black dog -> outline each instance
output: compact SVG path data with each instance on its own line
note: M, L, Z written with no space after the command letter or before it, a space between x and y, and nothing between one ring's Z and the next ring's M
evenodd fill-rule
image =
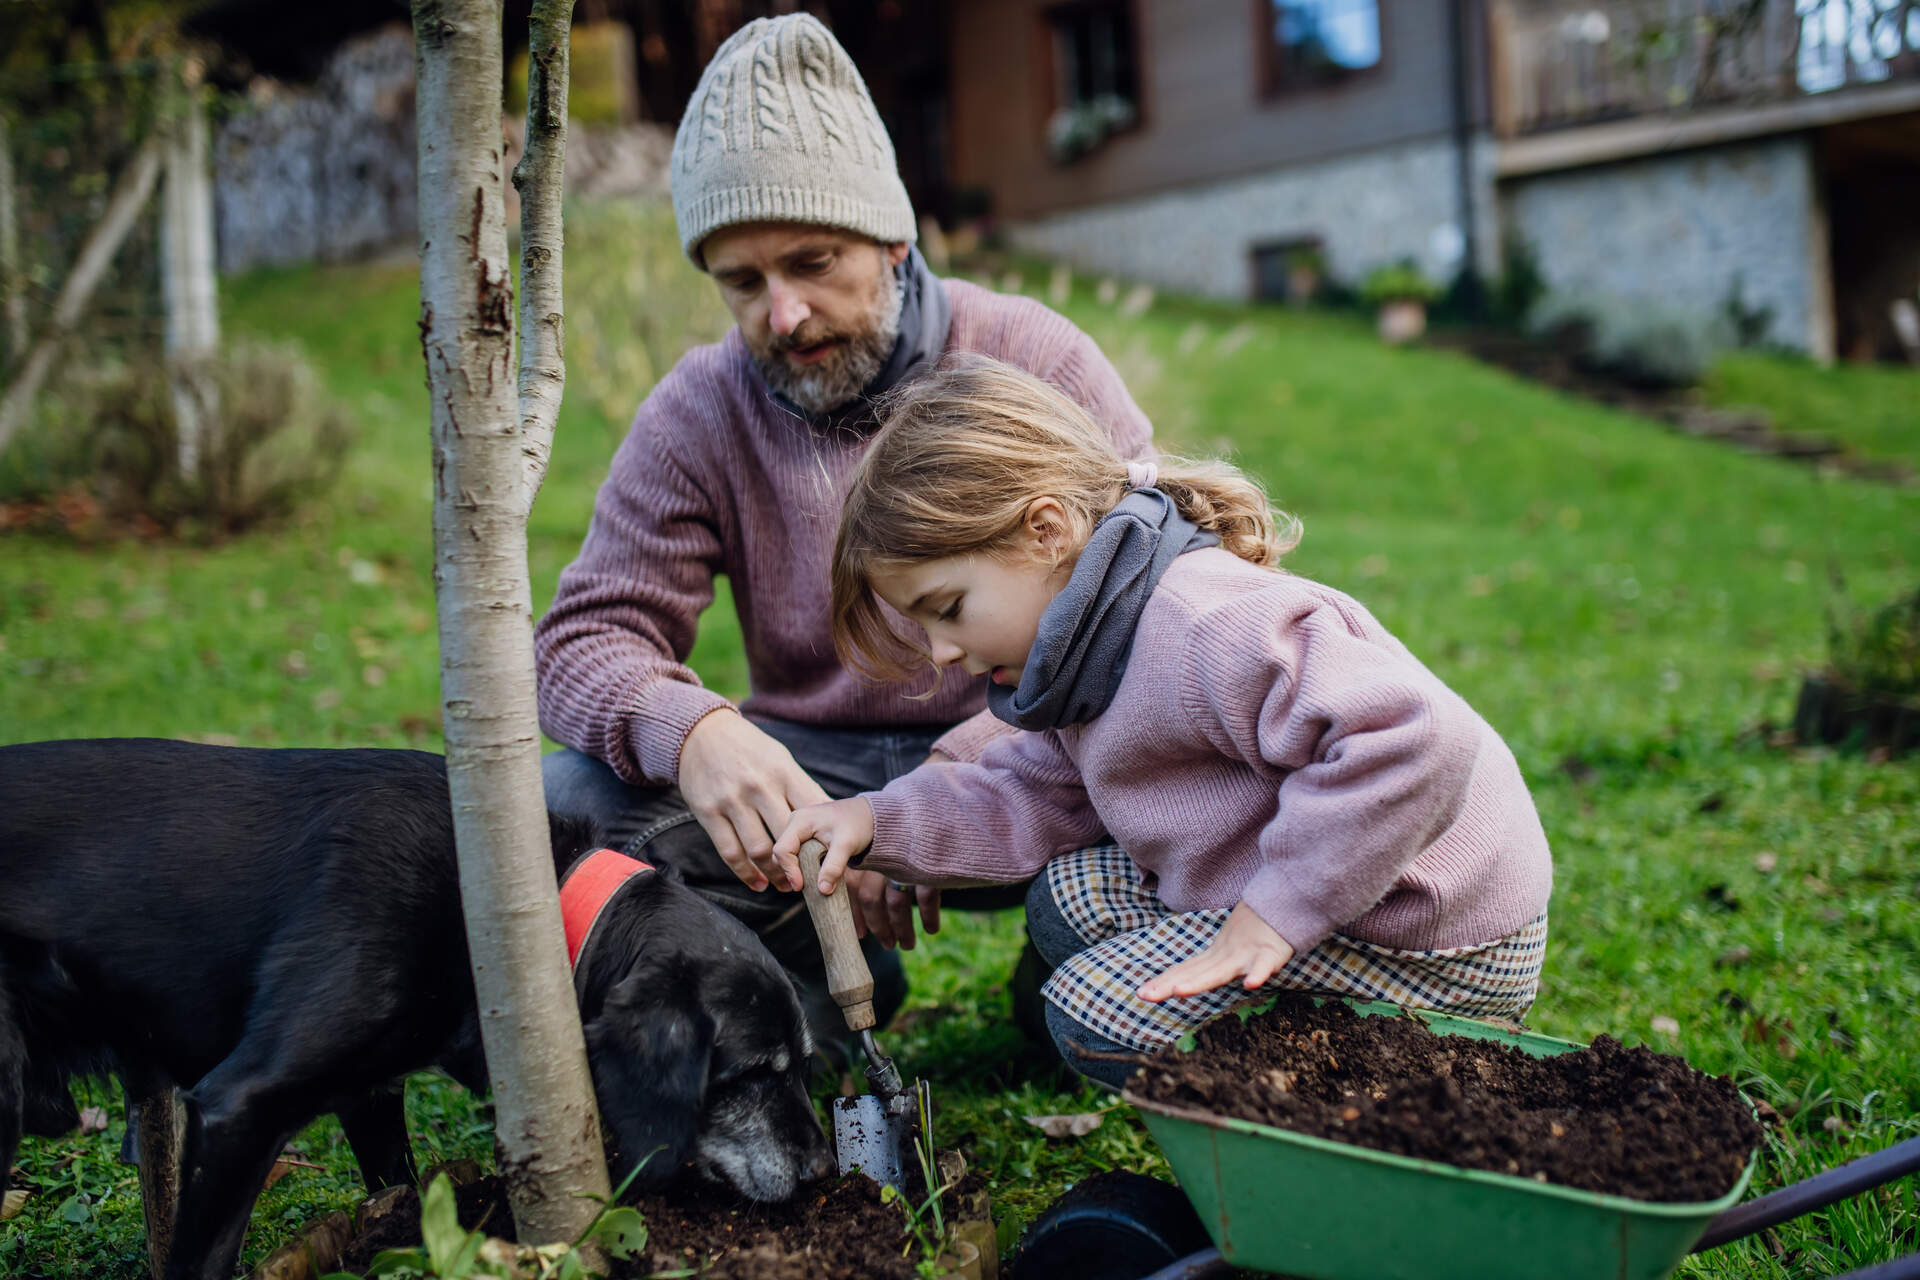
M66 1081L75 1073L116 1072L139 1099L185 1089L178 1200L165 1274L175 1280L224 1280L231 1276L254 1199L284 1142L319 1113L337 1113L370 1189L412 1178L399 1081L409 1072L436 1066L473 1091L488 1086L462 918L444 760L426 753L378 750L246 750L153 740L95 740L0 746L0 1176L11 1163L21 1131L56 1135L78 1122ZM577 962L574 977L602 1118L621 1173L643 1159L642 1179L658 1184L691 1165L755 1199L778 1200L833 1166L805 1087L812 1044L791 982L749 930L666 874L639 872L610 898ZM555 869L561 874L592 846L582 825L553 820Z

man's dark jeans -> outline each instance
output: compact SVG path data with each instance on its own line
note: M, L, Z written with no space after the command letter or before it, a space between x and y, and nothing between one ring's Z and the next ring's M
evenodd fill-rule
M770 889L757 893L747 888L726 865L676 788L635 786L624 781L605 763L568 748L544 757L543 777L549 809L593 818L608 846L637 858L674 867L690 887L752 928L797 982L815 1040L843 1067L850 1059L848 1030L826 987L823 957L808 913L799 894ZM759 718L754 723L788 748L797 762L833 798L878 789L923 762L945 727L829 728ZM904 998L908 985L898 954L868 939L862 945L875 981L875 1011L884 1028ZM1025 885L950 892L943 895L943 908L990 909L1019 905L1025 897Z

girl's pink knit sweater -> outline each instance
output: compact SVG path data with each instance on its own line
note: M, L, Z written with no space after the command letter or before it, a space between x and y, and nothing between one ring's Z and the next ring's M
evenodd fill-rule
M673 783L683 742L698 720L730 702L704 686L686 663L701 612L714 600L714 575L726 574L741 624L751 692L742 711L822 726L955 725L936 745L952 758L970 760L1009 729L984 711L984 680L946 680L932 698L915 702L895 688L862 682L841 666L831 642L829 567L845 483L871 437L870 431L816 427L784 410L767 393L736 328L721 343L688 352L645 399L597 497L594 515L579 556L561 575L554 602L535 630L540 726L554 739L607 762L629 782ZM1108 430L1123 458L1151 456L1151 427L1098 347L1069 321L1036 302L948 279L951 324L945 351L978 351L1040 376L1080 403Z
M976 762L925 766L870 794L876 837L861 867L932 883L1021 880L1106 831L1157 884L1156 894L1175 911L1233 907L1243 899L1301 954L1336 932L1402 950L1442 949L1488 943L1526 925L1546 909L1552 878L1547 841L1516 761L1496 732L1349 596L1311 581L1258 568L1218 548L1181 555L1158 584L1140 620L1125 675L1108 709L1091 722L1045 733L1019 733L990 744Z

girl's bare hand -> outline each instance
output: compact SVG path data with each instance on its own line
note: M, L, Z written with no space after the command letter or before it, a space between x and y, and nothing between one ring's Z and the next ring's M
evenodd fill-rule
M1204 951L1170 968L1138 987L1137 996L1149 1002L1200 994L1239 979L1247 990L1258 990L1293 957L1293 947L1272 928L1244 900L1233 909L1220 933Z
M823 857L818 889L823 895L830 895L845 873L848 862L870 847L875 830L871 807L862 796L808 806L795 810L771 849L789 885L796 890L803 884L797 855L800 847L807 839L817 839L827 846L827 854Z

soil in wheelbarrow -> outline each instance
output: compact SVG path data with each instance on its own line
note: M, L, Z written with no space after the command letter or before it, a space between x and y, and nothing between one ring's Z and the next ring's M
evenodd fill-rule
M1735 1186L1762 1132L1731 1082L1698 1071L1676 1056L1625 1046L1603 1034L1585 1049L1539 1059L1504 1044L1434 1033L1418 1018L1358 1015L1344 1004L1288 993L1266 1013L1219 1019L1202 1028L1190 1053L1170 1048L1148 1059L1129 1087L1146 1098L1411 1157L1649 1201L1694 1202L1716 1199Z
M829 1178L802 1188L790 1202L778 1205L756 1204L717 1187L691 1184L659 1194L631 1194L623 1201L640 1211L649 1231L644 1252L613 1264L614 1280L692 1269L709 1280L912 1280L920 1248L908 1249L908 1220L901 1204L883 1202L879 1185L857 1173ZM417 1247L421 1238L418 1200L410 1189L401 1194L394 1206L353 1240L341 1258L340 1270L361 1276L381 1249ZM515 1235L503 1179L489 1174L455 1190L461 1225L509 1240ZM977 1173L967 1172L942 1200L949 1208L978 1199L985 1184ZM917 1173L909 1171L909 1191L918 1203L925 1199Z

